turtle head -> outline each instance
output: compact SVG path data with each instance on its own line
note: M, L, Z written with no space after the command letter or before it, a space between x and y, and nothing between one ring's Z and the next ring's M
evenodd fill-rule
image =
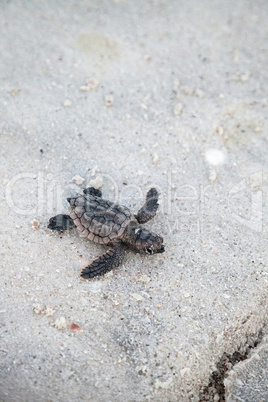
M135 229L134 230L134 246L140 253L153 254L158 253L162 253L165 251L163 243L163 238L160 236L152 232L142 228L137 228Z

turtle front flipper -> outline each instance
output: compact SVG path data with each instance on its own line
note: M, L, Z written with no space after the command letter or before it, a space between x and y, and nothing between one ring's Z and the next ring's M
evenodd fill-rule
M61 231L67 230L73 228L75 225L73 221L69 215L61 214L59 214L49 219L49 221L48 228L52 230Z
M140 224L143 224L147 222L153 218L156 214L159 205L158 202L159 195L158 191L154 188L152 188L147 192L145 204L144 205L138 212L135 216L135 217Z
M125 251L120 243L113 248L110 249L105 253L99 257L92 261L92 263L83 269L81 273L81 277L85 279L89 279L94 277L103 275L110 271L114 268L118 266L122 263L124 257Z
M93 188L95 187L89 187L85 189L84 188L83 193L86 195L91 195L101 198L102 196L102 192L98 189Z

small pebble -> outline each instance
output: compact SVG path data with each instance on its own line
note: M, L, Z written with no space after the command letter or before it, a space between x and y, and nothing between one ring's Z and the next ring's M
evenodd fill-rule
M140 295L135 293L132 293L131 295L134 299L138 301L142 301L143 299L144 298Z
M149 117L147 113L146 112L143 116L144 120L148 121L149 119Z
M65 100L64 103L64 107L71 107L72 106L72 102L69 100Z
M254 129L254 133L255 132L257 133L262 132L262 128L258 126L257 125Z
M200 98L203 98L204 96L204 92L202 90L198 89L195 90L195 95Z
M100 189L103 185L103 180L102 176L98 175L95 179L93 179L89 182L90 183L88 184L96 189Z
M81 92L85 92L89 91L89 89L85 84L84 86L80 86L80 90Z
M143 103L141 103L140 106L141 108L147 110L148 108L148 106Z
M251 75L251 73L247 71L248 72L244 72L246 73L240 75L240 78L241 82L245 82L248 81Z
M108 107L112 106L114 102L114 98L113 95L106 95L105 100L105 106Z
M154 154L153 160L153 164L156 165L157 165L159 161L159 157L158 154Z
M97 79L93 78L90 79L86 81L86 85L84 85L80 87L80 91L85 92L90 91L96 89L99 85L99 81Z
M14 89L10 91L9 90L9 94L12 96L13 96L17 95L20 91L20 89Z
M224 134L224 130L222 126L218 126L220 127L217 127L215 131L217 131L215 132L221 136Z
M247 72L238 74L233 77L234 82L235 81L242 82L247 82L249 79L251 75L251 74L248 70Z
M55 312L55 310L50 306L49 306L46 308L43 307L39 305L35 305L33 306L33 310L36 314L40 314L48 316L46 317L53 316Z
M54 325L54 327L58 329L62 329L66 327L67 326L67 322L65 318L66 317L61 316L63 317L61 317L55 321L53 325Z
M194 89L188 86L184 86L182 88L181 86L181 90L185 93L183 94L188 95L190 96L193 95L194 91Z
M217 176L217 174L215 170L211 170L209 176L209 178L210 182L214 182L216 180Z
M82 332L83 331L81 327L80 327L76 324L75 323L71 323L70 328L70 330L78 332Z
M45 310L45 314L47 317L52 316L54 315L55 311L51 306L48 306Z
M45 308L39 305L34 305L33 307L33 311L37 314L44 314L45 309L43 309Z
M95 166L91 169L91 176L95 176L96 173L99 172L99 169L97 165Z
M34 229L38 228L39 224L39 223L35 218L31 223L33 229Z
M78 175L77 175L72 178L72 182L73 182L78 185L80 185L84 183L85 179Z
M226 158L225 154L220 150L216 149L210 149L206 151L205 156L206 159L209 164L212 165L216 166L217 165L223 164Z
M174 114L177 116L181 114L183 107L184 106L180 103L178 103L174 108Z

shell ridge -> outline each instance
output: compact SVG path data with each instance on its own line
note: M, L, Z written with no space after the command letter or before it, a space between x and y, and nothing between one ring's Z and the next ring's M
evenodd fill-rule
M70 214L78 230L85 236L98 243L106 244L122 236L126 227L131 220L133 220L133 215L128 208L104 199L90 195L81 195L74 197L70 200Z

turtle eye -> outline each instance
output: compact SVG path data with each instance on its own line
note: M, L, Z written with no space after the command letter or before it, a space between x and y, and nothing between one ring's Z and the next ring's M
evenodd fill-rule
M153 254L153 250L152 247L147 248L145 251L147 254Z

